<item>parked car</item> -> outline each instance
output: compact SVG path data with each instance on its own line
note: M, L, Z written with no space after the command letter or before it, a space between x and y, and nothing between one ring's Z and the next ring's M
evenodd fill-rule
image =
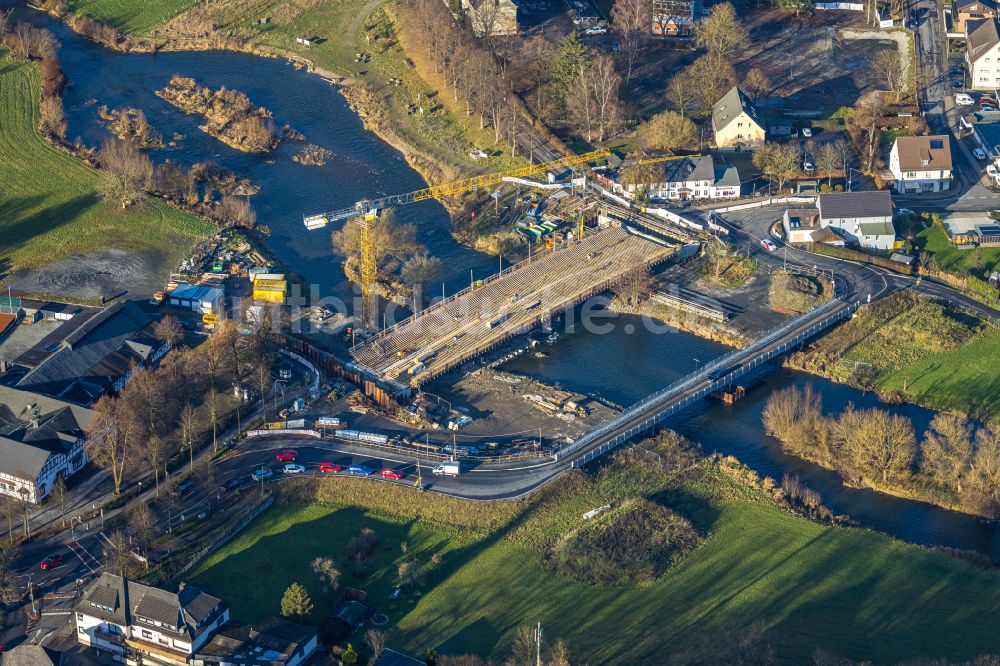
M777 248L775 243L769 239L761 239L760 244L765 250L774 252Z
M960 106L965 106L974 105L975 102L971 96L965 93L957 93L955 96L955 103Z
M243 478L234 478L226 481L222 486L224 490L231 491L236 489L242 486L243 482Z
M380 471L380 477L387 479L399 480L403 478L403 473L390 469L384 469Z
M342 471L339 465L328 462L322 462L319 466L319 471L322 473L336 473Z
M55 554L47 557L41 561L40 566L41 570L47 570L52 569L59 565L63 563L63 556L60 554Z
M178 483L171 489L170 494L175 495L181 495L189 491L193 488L194 484L194 479L188 478Z
M964 86L964 82L959 80L956 80L952 81L952 87L955 89L962 89Z
M807 174L811 174L816 170L814 165L811 161L807 160L803 164L803 169Z
M276 460L280 462L288 462L293 461L297 459L297 452L293 449L285 449L276 454Z
M370 476L373 472L373 470L361 465L349 465L347 472L353 475Z
M973 148L973 155L979 160L986 160L987 156L986 152L981 148Z
M906 208L901 208L897 209L895 214L898 215L913 215L915 214L913 210Z
M283 470L283 474L290 474L301 473L305 472L305 468L303 465L291 463L284 465Z
M812 132L811 128L802 128L801 131L801 136L807 138L812 137Z
M274 473L271 469L261 468L254 471L252 475L252 479L256 482L267 480L273 478Z
M594 35L600 35L608 33L608 27L601 25L594 25L585 29L584 34L593 36Z

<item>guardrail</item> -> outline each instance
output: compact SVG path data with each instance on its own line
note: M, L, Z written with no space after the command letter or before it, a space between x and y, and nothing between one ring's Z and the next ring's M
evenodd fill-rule
M734 350L705 365L702 369L650 395L629 407L618 416L589 431L559 453L561 458L597 441L602 437L632 420L653 405L669 399L707 379L718 370L734 363L738 359L752 355L810 321L830 312L844 303L841 299L835 298L806 313L792 319L741 349ZM844 314L840 312L830 317L823 317L820 321L793 338L795 344L806 335L811 335L829 323L832 318L840 318ZM726 383L740 370L736 367L732 372L713 380L708 387L693 394L702 397L712 390L714 386ZM651 427L644 423L627 431L626 439ZM760 364L756 359L752 359L748 369ZM846 309L850 313L858 304L854 304ZM768 358L782 352L774 350ZM785 351L787 343L778 348ZM689 396L682 403L687 405Z

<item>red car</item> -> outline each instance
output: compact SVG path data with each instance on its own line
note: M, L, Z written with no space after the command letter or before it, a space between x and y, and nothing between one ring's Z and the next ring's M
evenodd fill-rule
M46 558L40 562L40 567L42 570L46 570L54 568L59 565L63 563L63 555L57 554L46 557Z
M319 465L319 471L322 473L335 473L340 471L340 467L339 465L327 462L324 462Z
M297 457L297 452L292 449L285 449L276 454L276 460L282 462L286 462L295 461Z
M390 479L399 480L403 478L403 474L395 470L389 469L383 469L380 473L381 477L386 479Z

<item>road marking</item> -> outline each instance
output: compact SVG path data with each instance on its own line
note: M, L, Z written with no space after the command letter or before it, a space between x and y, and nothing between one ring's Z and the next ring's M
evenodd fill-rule
M90 565L84 555L96 564L97 569L100 569L102 565L99 560L95 557L84 547L77 541L74 540L68 544L71 550L75 553L82 563L92 574L96 574L97 570Z

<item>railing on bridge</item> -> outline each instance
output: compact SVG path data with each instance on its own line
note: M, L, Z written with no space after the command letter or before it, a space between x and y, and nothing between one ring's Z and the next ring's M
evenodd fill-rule
M667 400L711 377L717 371L735 363L737 359L752 355L779 340L807 322L819 318L815 324L774 350L767 358L758 357L714 380L707 386L686 398L673 409L678 409L708 394L717 385L723 385L736 376L755 368L776 354L781 353L836 320L853 311L858 304L850 304L845 311L834 311L845 303L837 297L812 310L792 319L741 349L734 350L705 365L702 369L654 393L629 407L618 416L587 432L573 443L559 452L559 458L563 459L582 448L595 443L601 438L630 421L653 405ZM582 465L632 437L651 428L659 419L659 413L654 413L650 418L620 434L594 451L589 452L580 460L573 462L574 466Z

